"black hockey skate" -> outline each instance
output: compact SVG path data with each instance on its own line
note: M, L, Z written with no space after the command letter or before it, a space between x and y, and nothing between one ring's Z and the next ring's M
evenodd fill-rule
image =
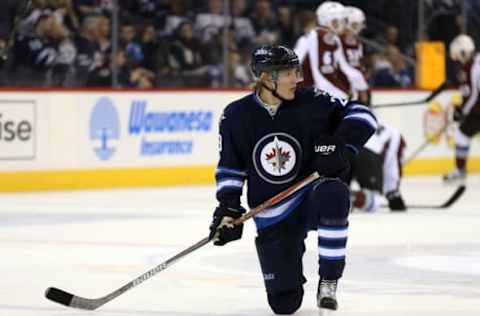
M337 280L332 280L320 279L318 286L317 293L317 307L332 310L337 310L338 306L337 300L336 298Z

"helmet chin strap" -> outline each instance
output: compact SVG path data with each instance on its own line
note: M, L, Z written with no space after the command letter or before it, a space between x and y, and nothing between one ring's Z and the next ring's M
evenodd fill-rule
M289 101L282 97L277 93L278 85L276 81L272 81L274 82L274 89L272 89L262 82L262 86L272 93L272 95L279 99L283 102Z

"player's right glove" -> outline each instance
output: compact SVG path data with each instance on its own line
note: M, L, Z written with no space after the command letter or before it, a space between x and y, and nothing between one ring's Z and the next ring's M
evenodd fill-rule
M354 154L351 150L347 148L342 140L335 136L324 136L314 144L314 152L312 164L312 168L317 171L320 175L330 177L343 177L350 169L350 160Z
M240 206L236 208L228 207L224 205L220 204L215 210L213 215L213 219L210 225L210 230L209 239L214 241L214 245L222 246L229 242L240 239L242 237L243 227L243 223L238 225L233 225L233 221L241 216L247 210Z

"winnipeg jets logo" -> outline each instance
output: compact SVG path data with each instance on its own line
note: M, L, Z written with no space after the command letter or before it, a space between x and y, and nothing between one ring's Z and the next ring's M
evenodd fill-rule
M297 140L291 135L284 133L273 133L265 136L256 143L253 153L253 159L255 168L260 177L266 181L273 184L281 184L293 180L297 175L302 154L301 146Z
M289 163L291 160L290 158L292 153L294 152L290 145L284 142L280 142L276 136L272 145L273 146L267 146L263 148L267 150L265 162L266 162L268 168L268 163L273 174L283 175L281 174L287 170L287 163L289 167L291 167Z

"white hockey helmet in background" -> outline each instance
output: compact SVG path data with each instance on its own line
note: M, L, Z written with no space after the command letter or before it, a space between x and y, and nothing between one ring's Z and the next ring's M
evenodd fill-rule
M350 6L346 6L345 9L345 15L347 20L346 23L346 27L354 33L359 34L362 29L365 28L366 24L366 18L364 12L360 9L356 7Z
M316 11L317 21L320 26L326 27L336 33L340 33L344 28L346 23L344 7L341 3L333 1L325 1L318 7Z
M451 41L449 48L449 53L452 60L457 61L464 64L472 57L475 50L475 45L472 38L469 36L464 34L460 34Z

